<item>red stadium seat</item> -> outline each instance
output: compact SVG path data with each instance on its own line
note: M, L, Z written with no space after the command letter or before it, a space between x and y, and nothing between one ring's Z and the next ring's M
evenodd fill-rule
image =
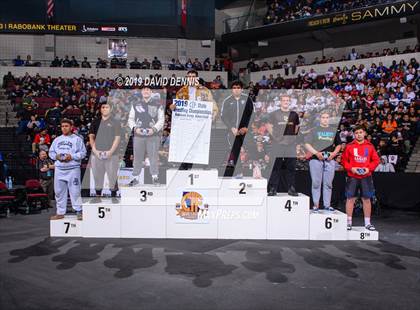
M16 198L13 194L12 196L5 183L1 182L0 183L0 214L3 214L7 216L10 212L10 211L14 206L15 200L16 202Z
M48 200L48 196L43 190L39 181L35 179L30 179L25 182L26 194L26 212L27 214L33 211L39 211L43 209L48 209L49 207Z

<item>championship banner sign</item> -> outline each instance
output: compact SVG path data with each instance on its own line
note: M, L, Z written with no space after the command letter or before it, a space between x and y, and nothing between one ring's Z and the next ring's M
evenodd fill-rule
M364 8L339 13L311 19L307 22L307 26L311 27L343 25L365 22L386 18L390 18L415 14L420 12L420 6L419 1L405 1L401 2L391 3L383 5Z
M210 140L212 119L213 103L211 102L188 100L180 100L176 99L172 101L176 107L172 113L171 132L169 150L169 162L185 163L202 164L207 165L209 161Z

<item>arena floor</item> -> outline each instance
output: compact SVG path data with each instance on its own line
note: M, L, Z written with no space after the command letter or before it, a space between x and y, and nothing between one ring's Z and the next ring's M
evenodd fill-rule
M254 241L210 240L82 239L49 238L49 212L27 216L21 215L0 219L0 309L5 310L41 309L45 310L74 309L175 309L179 310L194 309L318 309L322 307L326 309L420 309L420 215L411 213L386 212L374 222L380 233L380 242Z

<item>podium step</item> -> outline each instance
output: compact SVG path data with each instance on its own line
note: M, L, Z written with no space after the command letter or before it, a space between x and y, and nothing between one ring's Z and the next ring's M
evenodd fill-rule
M347 218L346 214L336 210L334 212L322 210L316 212L310 211L310 240L347 240Z
M83 237L83 221L78 221L75 215L66 215L64 219L58 220L50 220L50 237Z
M369 241L375 241L379 240L379 235L378 231L370 231L366 229L362 225L361 227L357 227L353 226L351 230L347 232L347 240Z
M301 194L297 197L290 196L286 194L278 194L277 196L267 197L267 239L300 240L305 240L309 239L309 197L303 194Z

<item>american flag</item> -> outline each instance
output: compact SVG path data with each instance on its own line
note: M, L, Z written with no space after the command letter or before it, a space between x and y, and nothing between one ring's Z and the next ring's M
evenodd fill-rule
M54 0L47 0L47 18L49 22L53 22L54 16Z

